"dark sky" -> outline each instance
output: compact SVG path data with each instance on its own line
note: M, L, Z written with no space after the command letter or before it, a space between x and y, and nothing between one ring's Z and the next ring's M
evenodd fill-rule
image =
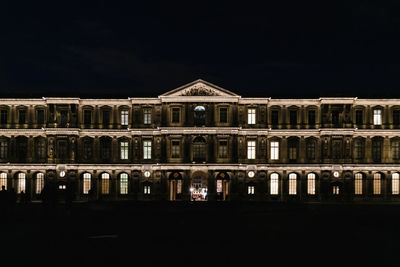
M164 2L136 1L31 1L0 1L1 32L0 45L0 95L5 96L51 96L56 95L109 97L156 96L196 79L201 78L244 96L301 97L330 96L392 97L400 95L400 1L266 1L262 4L256 4L246 0L237 5L230 1L214 3L205 1Z

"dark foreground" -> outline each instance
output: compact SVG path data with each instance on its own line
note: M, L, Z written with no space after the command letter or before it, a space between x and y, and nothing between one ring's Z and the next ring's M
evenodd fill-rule
M394 204L298 204L276 203L195 203L120 202L116 203L74 203L69 213L62 204L47 214L40 203L16 206L12 217L1 216L1 256L2 266L101 266L109 264L109 266L206 266L213 265L228 266L237 263L246 266L398 266L400 261L400 205Z

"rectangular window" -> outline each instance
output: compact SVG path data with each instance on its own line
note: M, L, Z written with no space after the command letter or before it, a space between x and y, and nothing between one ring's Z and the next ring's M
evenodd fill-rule
M297 148L293 146L294 147L289 147L289 160L296 160L297 158Z
M3 124L7 124L8 120L8 114L7 110L1 110L0 113L0 123Z
M248 195L254 195L255 193L255 186L248 186Z
M271 123L272 127L274 127L278 126L279 120L279 112L276 110L272 110L271 113Z
M88 126L91 124L91 117L92 113L91 110L84 110L84 123L87 127Z
M25 194L26 192L26 178L24 173L20 173L19 175L18 173L17 188L17 194L20 194L23 190Z
M36 194L40 194L41 193L44 186L44 174L42 173L37 173L36 178L36 191L35 189Z
M373 161L378 162L382 161L381 160L382 154L382 145L381 141L377 140L376 140L372 142L372 155Z
M172 123L179 123L180 121L180 108L173 108L172 111Z
M151 159L151 154L152 142L150 141L144 141L143 144L143 158L146 159Z
M8 157L8 142L6 141L1 141L0 144L0 159L7 159Z
M296 126L297 124L297 111L295 110L290 110L289 117L290 121L290 125L292 126Z
M316 118L315 114L315 110L309 110L308 113L308 122L309 126L315 126L316 122L315 118Z
M394 110L393 113L393 125L396 126L400 126L400 110Z
M66 141L61 140L60 142L59 140L58 146L59 150L58 157L60 160L66 160L68 156L67 143Z
M392 176L392 194L394 195L398 195L399 193L399 173L393 173Z
M144 124L151 124L151 109L150 109L146 108L148 109L144 109Z
M256 157L256 142L254 141L248 141L247 144L247 158L250 159L255 159Z
M3 171L0 175L0 191L4 185L4 189L7 190L7 174L4 172Z
M25 124L26 122L26 111L24 108L23 110L19 110L19 124Z
M331 118L333 126L337 126L335 127L339 126L339 111L335 110L333 112L332 110L331 117Z
M380 195L381 193L381 177L379 173L377 173L374 175L373 182L373 194L376 195Z
M227 118L228 110L226 107L223 107L219 109L219 115L220 123L226 123L228 122Z
M309 160L315 160L315 142L313 140L309 140L311 141L307 142L306 147L306 151L308 161Z
M355 195L362 195L362 186L363 178L361 173L357 173L355 174L355 178L354 182L355 182L354 186L355 192L354 190Z
M356 110L356 124L357 126L361 126L363 123L363 111L361 110Z
M249 108L248 111L248 124L255 124L256 122L256 109L254 108Z
M219 151L218 155L219 153L219 158L227 158L228 156L228 142L226 141L220 141L219 144L218 153Z
M91 174L89 173L84 173L83 178L83 194L88 194L90 189L91 189Z
M129 148L128 147L128 143L127 141L124 141L120 142L120 158L121 160L125 160L128 159Z
M275 141L272 141L270 144L270 159L273 160L278 160L279 158L279 142Z
M103 110L102 112L103 126L108 126L110 123L110 111L106 110Z
M400 142L398 141L394 141L392 144L392 154L393 160L397 160L400 159Z
M292 172L289 176L289 195L296 195L297 193L297 175L293 173Z
M102 194L104 195L108 195L110 192L110 177L108 173L103 173L101 177L101 186Z
M150 195L151 193L150 189L151 191L151 189L150 185L145 185L144 188L144 194L146 195Z
M270 194L273 195L278 195L279 182L279 178L277 174L276 173L271 175L270 184Z
M120 194L122 194L123 195L128 194L128 175L126 173L122 173L120 176Z
M315 175L314 173L310 173L309 175L308 173L307 184L307 194L311 195L315 195Z
M37 124L41 125L44 124L44 110L40 109L38 109L36 114L37 116Z
M364 146L362 141L356 141L355 144L355 158L359 160L364 158Z
M373 112L374 116L373 114L374 125L382 125L382 110L380 109L375 109Z
M129 115L128 110L122 110L120 116L121 114L121 125L123 126L127 126L128 124Z
M180 158L180 142L178 141L172 141L171 144L172 149L171 150L171 157L174 158Z
M60 123L62 127L65 127L68 122L68 111L66 110L61 110L60 113L61 120Z

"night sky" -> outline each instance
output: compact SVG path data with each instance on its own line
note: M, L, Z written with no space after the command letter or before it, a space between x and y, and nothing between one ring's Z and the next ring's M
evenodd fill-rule
M216 3L204 1L188 1L176 3L167 0L162 3L137 1L1 1L0 6L0 94L4 97L69 96L92 97L115 97L156 96L199 78L203 79L244 96L285 97L353 96L364 97L400 97L400 1L266 1L262 4L256 4L246 0L237 5L230 1Z

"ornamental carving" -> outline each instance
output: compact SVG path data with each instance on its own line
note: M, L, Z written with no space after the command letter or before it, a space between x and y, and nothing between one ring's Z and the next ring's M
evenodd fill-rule
M221 94L218 94L215 90L208 88L204 87L204 85L199 85L201 86L195 86L185 90L181 93L181 96L218 96Z

